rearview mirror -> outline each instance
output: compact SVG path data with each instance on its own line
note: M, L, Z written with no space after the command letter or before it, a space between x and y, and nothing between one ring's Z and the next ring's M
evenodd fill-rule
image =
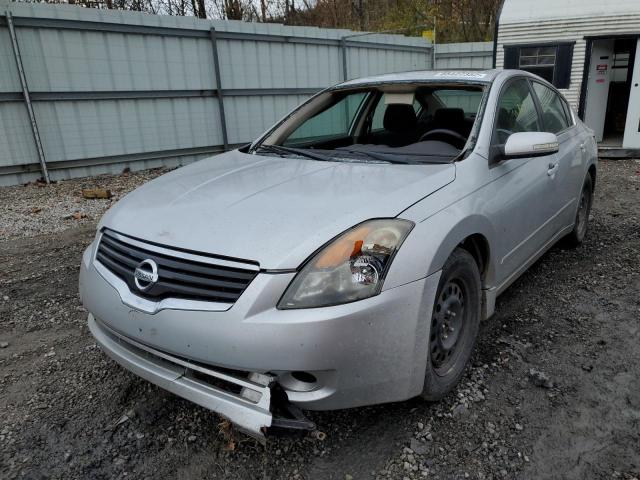
M558 138L555 134L547 132L518 132L510 135L504 147L504 157L509 158L528 157L548 155L558 152L559 148Z

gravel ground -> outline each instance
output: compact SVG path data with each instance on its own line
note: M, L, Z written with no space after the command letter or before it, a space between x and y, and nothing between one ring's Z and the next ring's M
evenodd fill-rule
M68 182L45 188L31 186L0 189L3 234L10 240L0 240L0 478L63 478L360 479L472 478L481 479L637 479L640 472L640 161L601 162L595 202L587 242L577 250L552 249L498 300L496 315L483 324L474 360L459 388L440 403L430 405L420 400L310 415L327 437L323 441L313 436L272 438L265 447L239 434L231 434L216 415L160 390L121 369L103 355L92 340L76 293L77 272L83 247L91 241L96 216L107 206L76 200L80 186L99 184L121 193L157 173ZM80 205L91 219L62 223L58 218ZM36 222L28 211L43 199L50 214ZM64 197L64 207L55 206Z
M31 237L48 233L58 232L72 228L95 224L108 208L130 191L169 170L163 169L153 169L133 173L129 172L118 175L109 175L60 181L47 186L43 183L35 182L20 186L0 187L0 239L14 237ZM113 196L109 199L86 199L82 197L82 189L96 187L109 189Z

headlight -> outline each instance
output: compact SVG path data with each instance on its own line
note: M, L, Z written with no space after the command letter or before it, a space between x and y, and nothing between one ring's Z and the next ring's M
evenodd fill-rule
M367 221L348 230L324 246L307 261L288 287L278 305L278 309L288 309L320 307L347 303L377 295L381 290L384 278L396 252L414 225L411 221L396 219L380 219Z

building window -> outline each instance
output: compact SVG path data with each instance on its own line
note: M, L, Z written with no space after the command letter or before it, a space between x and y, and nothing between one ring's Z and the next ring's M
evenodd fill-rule
M529 47L520 49L519 66L520 69L533 73L541 77L551 83L553 83L554 73L554 69L556 62L556 55L557 47L553 46L554 47Z
M573 49L574 43L557 43L559 44L527 45L504 45L504 69L521 69L535 74L550 82L557 88L562 89L566 89L570 87Z

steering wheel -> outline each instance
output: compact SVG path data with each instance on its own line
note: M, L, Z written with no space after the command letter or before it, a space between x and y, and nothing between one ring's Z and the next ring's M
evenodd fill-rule
M424 141L432 137L436 137L435 139L448 143L453 146L459 149L463 148L467 140L464 136L455 131L448 129L435 129L427 132L420 137L419 141Z

